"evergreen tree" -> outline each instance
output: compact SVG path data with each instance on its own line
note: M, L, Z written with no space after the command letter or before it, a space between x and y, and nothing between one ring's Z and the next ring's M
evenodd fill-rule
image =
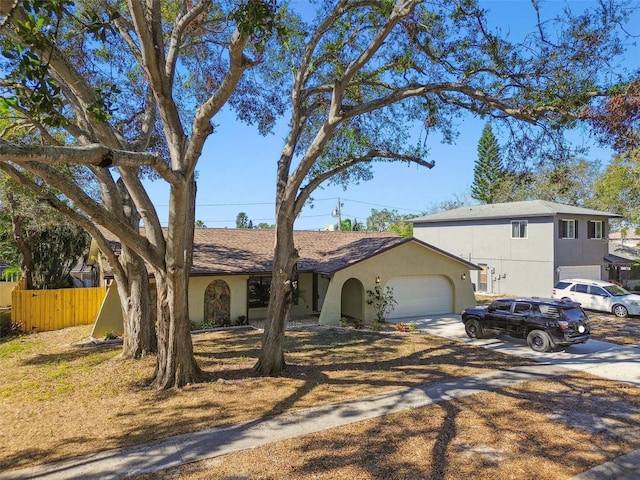
M251 220L250 222L249 218L245 212L239 212L236 218L236 228L241 229L243 229L252 228L252 224L250 227Z
M500 185L505 176L505 172L500 153L500 148L489 124L484 127L478 146L478 158L475 163L474 170L474 179L471 188L471 197L485 204L496 203L499 199Z

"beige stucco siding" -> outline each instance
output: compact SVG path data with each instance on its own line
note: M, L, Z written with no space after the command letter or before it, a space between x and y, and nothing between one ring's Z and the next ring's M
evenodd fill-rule
M335 273L330 282L320 317L320 324L337 325L341 317L342 289L345 282L351 278L355 278L362 282L365 291L374 288L376 279L379 275L383 288L392 277L406 276L442 275L451 282L453 293L453 312L459 312L464 308L476 304L471 283L468 266L462 262L438 252L416 242L409 242ZM362 300L364 304L365 322L371 322L375 316L372 307L366 304L366 292Z
M116 282L114 280L109 286L101 307L99 311L90 336L96 338L104 338L108 332L120 336L124 334L123 319L121 304Z
M248 276L242 275L234 276L196 277L190 278L188 294L190 321L200 324L204 319L204 301L206 288L215 280L223 280L228 284L230 291L230 319L232 323L236 322L238 316L246 316L247 312L247 282Z

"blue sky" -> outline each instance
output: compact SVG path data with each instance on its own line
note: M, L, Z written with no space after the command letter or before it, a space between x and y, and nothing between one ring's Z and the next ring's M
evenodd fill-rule
M295 225L296 229L323 229L338 222L331 214L340 197L342 205L342 217L365 221L373 209L394 209L403 214L419 214L444 201L456 198L472 200L467 196L473 179L473 168L477 155L477 146L485 121L469 117L460 119L458 123L460 135L454 145L441 144L438 138L429 137L430 151L429 160L436 160L436 166L432 169L401 164L375 164L375 179L358 185L352 185L345 191L340 187L326 187L315 191L313 208L305 207ZM208 140L197 168L199 172L196 217L212 228L234 228L237 214L244 211L256 226L259 222L274 223L275 167L286 136L286 120L277 126L273 134L263 137L255 129L236 121L234 114L226 112L214 119L217 132ZM506 29L515 29L524 17L534 20L533 11L529 0L486 0L483 5L494 13L497 22ZM162 182L149 183L149 192L164 226L167 218L168 190ZM604 164L610 160L611 152L596 147L586 132L576 131L572 136L574 143L592 145L588 158L599 159ZM566 3L558 0L541 2L543 8L559 12ZM568 3L574 10L596 2L571 0ZM640 57L638 47L634 46L627 58L628 63ZM640 35L640 22L633 22L638 31L630 33ZM635 60L634 68L640 67Z

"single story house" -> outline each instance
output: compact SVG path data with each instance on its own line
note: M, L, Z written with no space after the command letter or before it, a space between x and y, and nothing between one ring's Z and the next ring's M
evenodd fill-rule
M479 268L474 264L414 238L404 238L388 233L313 231L295 231L294 236L299 255L297 289L291 317L318 316L320 324L337 325L343 316L371 322L374 317L373 308L367 304L367 291L378 285L392 287L397 306L386 318L392 319L459 312L464 308L476 304L470 278L470 271ZM266 318L272 269L274 230L196 228L189 294L190 318L197 325L206 322L236 322L239 317L245 317L248 321ZM94 330L100 336L106 331L118 332L123 328L116 288L110 288L105 301L105 307Z
M549 297L555 284L561 279L574 277L592 279L606 279L607 266L609 219L621 216L607 212L539 200L467 206L413 219L415 238L450 252L480 267L479 271L472 271L472 281L476 291L497 294Z

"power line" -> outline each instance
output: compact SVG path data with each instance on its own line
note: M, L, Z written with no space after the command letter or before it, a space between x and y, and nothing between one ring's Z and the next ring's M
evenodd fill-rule
M275 202L251 202L249 203L222 203L200 204L196 204L196 207L220 207L243 206L259 206L268 205L275 206ZM360 204L380 207L388 209L410 211L420 213L423 211L421 210L413 209L368 202L364 202L358 200L343 198L341 196L341 200ZM314 198L313 202L329 201L336 202L336 197L330 197L328 198L322 198L318 199ZM170 205L164 204L155 204L156 207L167 207Z

